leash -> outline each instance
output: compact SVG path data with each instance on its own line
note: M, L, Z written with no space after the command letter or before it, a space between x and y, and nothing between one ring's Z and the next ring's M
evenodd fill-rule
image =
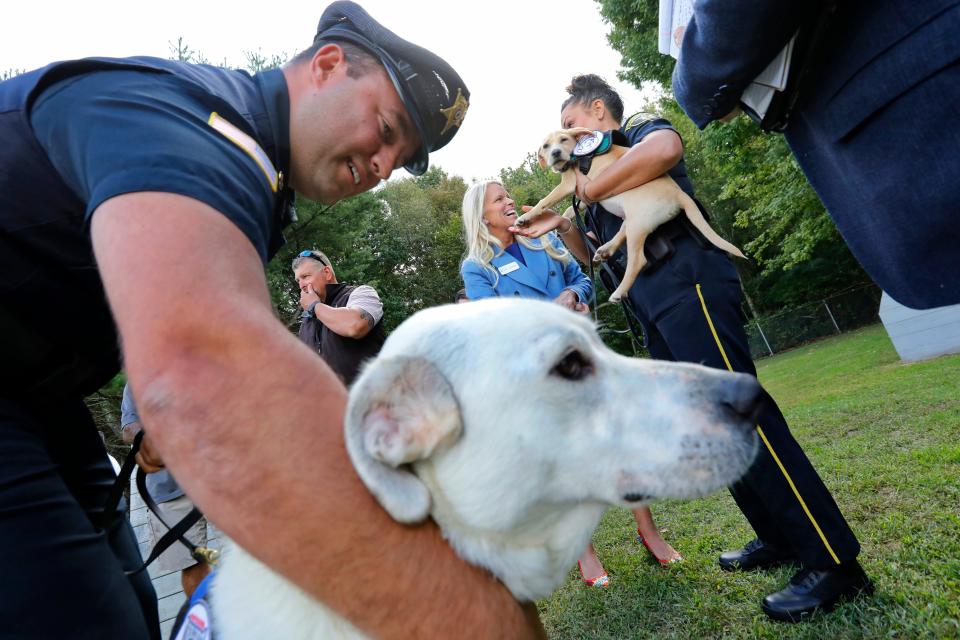
M137 475L136 484L141 497L149 509L168 530L155 544L148 557L138 568L124 573L129 576L137 575L149 566L152 562L177 541L186 546L195 560L215 566L219 558L219 551L196 545L186 538L185 533L204 515L195 507L172 528L160 515L158 506L150 495L146 485L146 474L142 472ZM140 448L145 432L141 430L135 437L131 448L111 489L105 504L105 508L98 527L98 531L107 531L117 516L117 507L122 496L124 488L130 479L136 466L135 458Z
M146 474L141 472L137 476L136 484L141 497L150 510L168 530L155 544L148 557L141 566L132 571L127 571L126 574L132 576L140 573L173 544L178 541L190 551L192 557L199 562L215 565L219 559L219 551L210 548L196 545L185 536L186 532L203 517L202 512L194 506L191 511L172 527L163 519L159 512L159 508L147 489L146 484Z
M649 343L648 332L645 327L628 296L624 296L620 303L627 325L633 339L643 348L647 348ZM590 278L594 282L598 280L592 258L599 246L588 235L588 228L580 210L581 201L574 195L572 202L576 225L582 239L589 253L587 260ZM610 294L619 286L621 280L611 266L606 261L600 264L600 282ZM589 222L595 229L599 229L593 209L587 207L587 214L590 218ZM594 324L599 324L598 313L599 304L593 305ZM605 274L610 281L603 280Z

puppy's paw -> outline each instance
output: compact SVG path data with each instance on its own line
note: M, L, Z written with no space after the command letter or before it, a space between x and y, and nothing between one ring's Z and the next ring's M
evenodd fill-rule
M593 257L593 263L598 264L607 261L613 254L605 244L597 249Z

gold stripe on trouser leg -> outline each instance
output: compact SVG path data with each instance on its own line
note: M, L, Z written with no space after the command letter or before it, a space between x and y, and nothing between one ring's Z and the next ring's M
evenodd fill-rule
M835 563L842 564L829 543L825 535L800 494L791 477L785 468L759 424L756 427L759 435L785 478L798 501ZM708 310L701 290L701 286L698 282L696 289L705 318L728 370L733 371L732 367L723 347Z

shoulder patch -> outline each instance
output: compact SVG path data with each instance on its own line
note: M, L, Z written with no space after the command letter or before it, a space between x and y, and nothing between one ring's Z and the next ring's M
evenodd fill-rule
M278 184L278 174L268 156L253 138L220 116L212 111L208 119L208 124L248 154L260 167L268 181L273 192L277 192Z
M628 119L624 128L625 131L648 123L662 117L654 113L640 112L635 114Z

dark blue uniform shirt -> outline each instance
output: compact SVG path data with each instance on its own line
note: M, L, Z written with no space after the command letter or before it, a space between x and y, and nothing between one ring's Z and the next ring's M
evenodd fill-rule
M212 116L246 129L245 121L228 112L220 101L181 76L126 70L88 73L62 81L38 96L29 115L34 133L65 183L85 204L85 220L108 198L131 192L156 191L180 194L199 200L221 212L242 230L265 262L267 258L278 172L269 159L259 158L209 124ZM215 69L216 74L233 74L245 93L256 90L255 80L243 72Z
M289 97L282 71L275 70L252 76L245 72L151 58L95 59L58 63L0 83L0 217L0 324L5 330L0 342L2 382L16 381L24 391L39 386L89 394L118 370L117 336L102 289L89 238L89 218L102 202L124 193L154 191L181 194L207 204L223 214L245 234L264 262L283 244L280 229L288 219L293 194L284 184L289 162ZM50 302L70 314L51 313Z

